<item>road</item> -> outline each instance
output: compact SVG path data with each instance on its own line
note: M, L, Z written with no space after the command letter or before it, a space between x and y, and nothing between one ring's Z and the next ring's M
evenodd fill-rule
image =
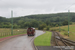
M29 37L26 35L13 38L10 39L0 43L0 50L35 50L33 46L33 42L34 38L44 33L43 31L36 30L36 32L35 36L31 36Z

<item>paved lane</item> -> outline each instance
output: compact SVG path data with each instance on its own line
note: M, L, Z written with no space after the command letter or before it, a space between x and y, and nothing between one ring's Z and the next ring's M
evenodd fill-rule
M35 36L31 36L29 37L26 35L13 38L8 40L1 43L0 44L0 50L34 50L34 48L32 44L34 43L32 43L34 39L34 38L44 33L43 31L36 30L36 32Z

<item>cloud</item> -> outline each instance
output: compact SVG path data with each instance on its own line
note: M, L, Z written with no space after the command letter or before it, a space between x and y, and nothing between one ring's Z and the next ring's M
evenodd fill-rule
M75 4L73 4L75 2L75 0L0 0L0 16L4 16L4 17L10 18L11 17L11 10L13 10L14 13L14 17L18 17L18 16L31 15L31 14L45 14L45 13L47 14L47 13L58 13L58 12L66 12L69 9L74 12L75 11L74 9L75 9ZM73 5L72 4L73 4ZM72 6L71 6L72 5ZM69 6L70 6L70 7ZM68 7L69 7L69 8ZM67 8L67 9L66 9Z

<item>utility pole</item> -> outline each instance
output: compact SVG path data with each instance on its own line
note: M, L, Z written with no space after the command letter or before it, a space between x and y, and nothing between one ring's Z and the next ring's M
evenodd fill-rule
M60 18L59 20L59 33L60 31Z
M11 31L11 35L13 35L13 11L11 9L11 24L12 22Z
M68 37L69 35L69 28L70 18L69 20L70 14L70 10L68 10Z

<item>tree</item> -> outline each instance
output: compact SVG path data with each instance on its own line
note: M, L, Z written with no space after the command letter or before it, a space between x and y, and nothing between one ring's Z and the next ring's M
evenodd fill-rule
M68 25L68 21L66 20L61 24L66 25Z
M58 24L56 24L55 27L58 27Z
M49 30L50 27L48 26L47 25L46 30Z
M34 20L30 22L32 27L38 27L39 25L38 21Z
M15 24L14 23L13 28L19 28L17 24Z
M46 26L45 22L44 24L39 25L38 29L41 30L43 30Z

